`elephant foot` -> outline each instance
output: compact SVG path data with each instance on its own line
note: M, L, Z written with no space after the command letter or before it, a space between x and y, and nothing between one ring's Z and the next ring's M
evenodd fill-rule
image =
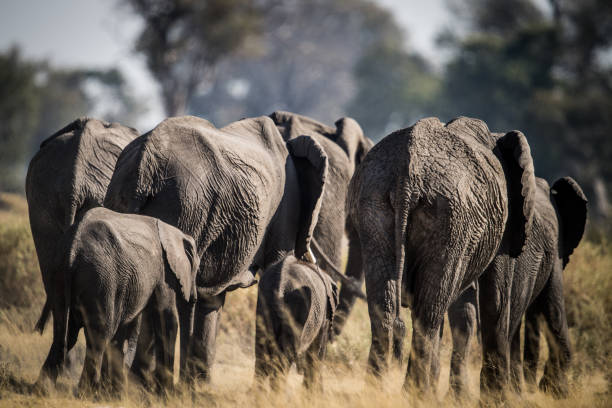
M451 382L449 385L448 395L454 399L458 401L465 401L469 400L471 396L468 390L467 386L467 382Z
M567 378L563 375L559 375L554 378L550 375L545 374L542 378L539 384L539 389L543 392L552 395L556 399L563 399L567 398L569 393L568 389L569 389Z

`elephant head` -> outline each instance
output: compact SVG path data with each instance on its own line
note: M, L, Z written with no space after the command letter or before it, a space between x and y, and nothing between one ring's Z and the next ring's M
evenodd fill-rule
M365 136L359 124L352 118L345 117L338 120L335 124L337 131L334 139L339 146L346 152L353 166L353 171L363 160L368 152L373 146L373 142Z
M462 137L469 137L493 151L502 166L506 180L508 209L508 216L504 233L505 250L512 257L518 257L531 233L535 205L536 187L534 168L529 145L523 133L519 131L513 131L503 134L490 132L485 122L474 118L460 117L448 123L447 128L451 129Z
M178 282L183 298L187 301L193 303L197 297L197 293L195 281L197 272L199 268L199 258L197 254L195 241L190 237L184 234L179 230L158 220L156 222L163 255L170 270Z
M559 244L560 246L560 252L563 258L563 266L567 265L570 256L578 245L583 235L585 227L587 214L587 199L578 183L570 177L563 177L555 182L550 191L551 201L555 204L561 228Z
M302 135L318 134L323 135L332 140L346 153L353 168L349 169L351 175L373 145L372 141L364 135L363 131L360 126L354 119L346 117L339 119L335 122L336 130L332 127L325 125L311 118L293 113L281 111L276 111L270 115L286 141Z

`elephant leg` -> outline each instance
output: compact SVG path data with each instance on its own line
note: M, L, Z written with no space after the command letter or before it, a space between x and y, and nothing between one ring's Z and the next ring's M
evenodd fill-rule
M140 323L140 316L133 321L119 328L115 336L111 341L106 353L104 359L108 367L106 372L108 376L107 381L110 394L117 397L121 396L125 389L127 379L126 374L127 363L126 356L130 351L129 346L130 341L137 336ZM128 353L124 352L124 344L128 341Z
M58 376L63 370L67 369L68 365L63 359L63 352L60 340L64 335L60 318L55 318L55 309L51 309L54 316L53 321L53 341L46 359L42 367L38 378L35 384L35 388L40 390L46 392L48 385L55 386ZM68 322L68 328L66 350L66 361L71 357L73 361L77 361L76 354L74 347L78 338L78 334L81 326L77 311L73 311Z
M195 312L195 303L186 302L185 300L177 296L179 318L180 340L180 360L179 381L183 380L188 384L192 384L194 380L194 374L192 371L192 366L188 364L190 358L193 332L193 328Z
M520 346L520 324L516 330L512 337L510 352L510 383L512 388L516 393L521 394L522 390L522 362Z
M510 308L511 278L511 272L514 265L513 260L506 258L504 259L496 259L480 278L479 283L479 296L483 353L483 364L480 377L481 394L489 394L493 396L506 388L509 381L509 330Z
M405 324L399 315L399 310L398 315L395 320L393 326L393 343L392 347L393 353L393 360L397 365L401 366L403 359L403 344L405 337L406 333L406 329Z
M361 245L358 236L352 229L347 227L348 238L349 240L348 259L345 272L346 276L353 278L360 282L363 282L363 269ZM344 327L357 298L354 292L349 288L342 285L339 296L339 303L334 316L333 328L335 337L340 335Z
M53 341L49 351L36 382L36 387L44 391L46 391L49 381L54 387L57 381L57 378L61 370L63 354L61 345L59 340L63 334L59 319L55 317L56 312L53 309Z
M211 379L211 373L216 351L216 339L219 328L221 314L225 299L225 292L217 296L206 298L199 296L197 301L194 322L193 345L193 356L192 360L193 368L193 372L196 377L208 383Z
M86 339L86 354L82 374L78 386L78 395L85 395L98 392L101 383L102 369L102 365L105 352L109 344L109 340L106 330L100 327L90 327L85 329Z
M412 315L413 329L411 350L408 365L404 386L404 390L410 394L414 391L421 393L429 394L436 390L433 389L434 384L432 368L435 364L434 360L438 352L441 325L443 320L444 310L437 310L432 304L424 304L414 308Z
M523 373L526 384L530 387L535 387L537 378L537 372L540 347L540 321L541 312L538 305L535 303L527 309L525 316L524 343L524 358Z
M305 353L303 360L304 385L307 389L322 392L321 363L321 356L325 353L321 351L322 343L328 341L321 338L324 335L321 333Z
M274 358L280 353L272 328L273 324L265 298L260 290L258 294L256 310L256 324L255 347L255 383L261 388L270 377L275 376L278 368Z
M153 325L153 314L150 308L146 308L141 315L141 320L140 329L137 337L136 348L130 370L131 379L133 378L145 388L151 386L153 381L153 374L155 370L156 360L155 341Z
M546 286L541 294L543 307L543 313L548 327L547 334L547 341L549 348L549 356L544 367L544 372L539 387L542 391L552 394L555 398L563 398L567 397L568 391L568 384L567 373L571 358L571 353L567 322L565 310L561 273L555 270L552 275L549 282Z
M126 332L126 338L127 344L126 351L124 354L124 366L129 370L135 358L140 330L141 330L142 318L143 312L136 319L127 334Z
M155 379L158 392L162 393L173 388L173 372L175 348L175 344L178 331L178 324L177 311L172 308L165 308L160 312L159 320L155 321L154 326L156 349L156 362Z
M378 378L388 369L389 359L392 351L395 326L402 326L399 317L399 308L400 302L398 288L400 284L395 262L395 246L393 237L394 225L394 218L392 213L370 210L361 215L364 220L359 227L359 236L361 240L362 247L367 249L364 255L364 269L367 293L368 312L370 319L372 339L368 360L368 371ZM370 211L374 213L371 216L367 215Z
M380 376L387 370L389 357L391 352L393 339L395 321L399 312L396 307L397 303L395 300L397 284L395 280L390 279L389 275L393 269L393 265L388 263L385 265L385 259L389 259L388 256L394 256L391 250L386 256L376 257L377 259L372 261L370 266L366 267L366 284L368 296L368 310L370 318L372 339L368 360L368 365L370 372L376 376Z
M433 350L431 364L431 386L432 390L436 390L438 386L440 370L440 345L443 334L444 323L443 320L441 326L440 324L439 335L435 338L435 342L433 345Z
M477 325L477 295L476 284L474 283L464 291L456 301L450 307L448 313L453 345L450 368L450 378L449 380L450 390L455 396L460 397L464 396L468 390L468 368L469 354L473 337L474 329Z
M327 347L330 337L330 322L325 322L322 326L319 334L315 339L307 351L305 360L304 381L306 387L315 390L319 392L323 392L322 370L322 362L325 358L327 353Z

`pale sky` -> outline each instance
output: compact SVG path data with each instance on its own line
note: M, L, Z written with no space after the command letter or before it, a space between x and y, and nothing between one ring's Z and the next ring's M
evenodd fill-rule
M152 127L164 117L154 81L148 73L141 57L135 56L131 51L133 40L139 29L140 21L119 7L116 0L1 0L0 5L0 52L15 44L19 45L26 57L48 59L55 67L105 67L118 66L127 78L137 97L142 98L148 102L149 111L137 126L142 130ZM439 61L435 48L435 36L448 20L445 0L375 0L393 11L398 21L407 33L409 48L419 51L434 61Z

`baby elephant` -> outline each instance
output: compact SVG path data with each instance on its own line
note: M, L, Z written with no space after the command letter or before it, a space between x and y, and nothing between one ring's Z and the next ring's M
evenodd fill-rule
M257 317L256 325L255 368L256 381L262 385L266 378L270 379L272 388L277 388L279 380L286 374L292 363L296 363L298 370L303 371L305 387L310 387L315 384L320 385L320 374L318 364L325 354L327 342L331 339L333 317L338 303L337 284L325 273L319 270L316 265L300 261L293 256L288 256L266 269L259 284L259 292L256 311Z
M74 346L80 328L84 326L86 341L86 355L78 392L100 391L104 353L108 359L110 373L104 376L105 384L110 378L113 392L121 392L125 381L123 362L125 357L123 349L124 342L128 341L128 353L133 352L138 334L141 315L146 314L154 323L154 334L159 346L156 351L157 366L155 377L160 390L171 386L177 330L180 325L181 355L181 371L184 369L192 331L196 294L195 279L199 264L194 240L176 228L154 218L131 214L121 214L101 207L92 209L68 233L62 270L55 271L55 313L53 342L48 356L42 368L38 383L50 380L54 383L67 352Z

